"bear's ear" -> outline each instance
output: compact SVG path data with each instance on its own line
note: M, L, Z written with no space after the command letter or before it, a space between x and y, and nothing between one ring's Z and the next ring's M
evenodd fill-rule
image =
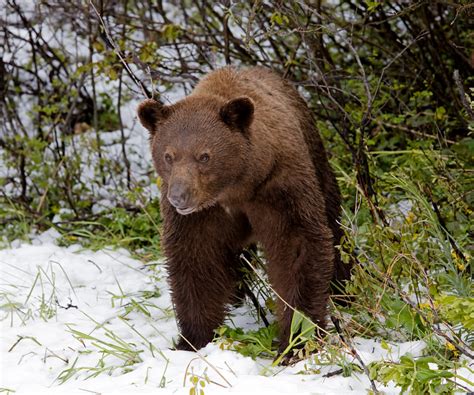
M220 112L220 116L223 121L230 127L238 129L242 131L246 131L251 124L253 119L254 109L254 104L252 100L248 97L243 96L233 99L229 101L221 108Z
M169 116L171 112L170 108L157 101L153 99L148 99L139 104L137 109L137 113L141 124L152 134L154 134L156 130L156 126L158 122L165 119Z

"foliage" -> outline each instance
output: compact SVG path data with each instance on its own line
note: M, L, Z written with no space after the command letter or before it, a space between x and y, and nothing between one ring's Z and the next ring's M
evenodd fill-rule
M139 252L143 258L157 256L159 255L160 235L160 217L159 204L157 200L153 200L141 209L128 210L124 208L117 207L103 212L93 221L75 221L72 229L67 231L61 228L63 232L59 242L63 245L67 245L79 242L85 246L95 250L107 245L121 246L135 252ZM67 221L70 214L62 215L60 223Z
M439 369L435 359L431 357L427 357L415 359L408 355L401 357L400 363L395 363L379 362L372 365L370 370L372 378L380 381L386 384L391 381L395 382L400 388L402 394L408 390L412 393L435 394L439 394L452 393L455 388L454 384L450 381L445 380L454 378L454 374L444 369Z
M474 297L460 297L453 295L442 295L434 301L439 305L440 314L449 322L454 325L458 324L463 326L467 330L474 331Z
M316 327L314 323L306 316L302 312L295 310L293 313L290 329L289 342L288 346L283 351L274 361L274 365L278 365L285 357L289 357L289 353L293 350L297 350L303 346L309 341L313 338L316 332Z
M230 348L235 350L245 356L249 356L254 359L259 356L268 356L272 357L276 356L275 342L277 335L277 327L276 322L267 327L263 327L255 331L249 331L245 332L240 328L232 328L228 326L223 326L216 331L216 333L222 341L220 345L221 348Z

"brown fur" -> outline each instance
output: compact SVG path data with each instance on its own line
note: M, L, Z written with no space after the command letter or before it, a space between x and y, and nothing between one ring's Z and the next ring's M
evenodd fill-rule
M164 106L152 100L143 101L138 110L140 121L151 133L151 148L155 168L163 180L161 205L164 222L163 242L173 299L181 332L197 349L212 341L213 332L224 320L227 304L233 300L238 279L239 253L252 241L258 241L266 254L269 279L276 292L290 305L304 312L320 327L324 327L331 279L348 280L350 267L341 263L335 246L342 235L337 222L340 214L340 194L333 174L329 166L323 145L306 104L292 87L277 75L263 68L238 69L224 68L211 73L198 84L191 95L171 106ZM280 350L287 347L292 311L279 301L278 308L281 341ZM178 349L191 349L186 341L180 341Z

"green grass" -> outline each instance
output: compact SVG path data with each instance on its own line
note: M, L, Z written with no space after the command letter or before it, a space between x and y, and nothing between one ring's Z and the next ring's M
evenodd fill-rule
M67 324L68 331L82 346L75 360L57 376L57 381L61 384L83 373L85 379L96 377L101 374L110 374L115 371L124 374L135 369L135 365L144 362L141 355L147 350L153 358L161 358L167 363L160 384L163 388L166 384L165 373L170 360L141 332L141 329L130 323L127 317L133 310L136 314L142 314L149 318L153 315L148 309L152 307L160 311L161 319L168 319L172 317L172 312L158 307L148 300L158 294L154 293L144 293L140 292L134 296L122 294L119 299L115 295L111 295L111 302L113 307L117 300L127 301L121 305L120 313L115 317L111 317L102 323L87 314L83 313L94 326L92 330L86 332L76 329L74 323ZM119 320L128 331L138 336L139 343L133 343L122 338L110 324L112 320ZM84 366L80 358L81 354L93 354L97 359L94 366ZM154 328L158 335L165 338L168 342L172 342L150 322L150 326Z

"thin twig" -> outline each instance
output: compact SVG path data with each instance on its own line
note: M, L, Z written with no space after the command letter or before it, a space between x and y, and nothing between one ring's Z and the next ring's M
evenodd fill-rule
M180 337L188 343L188 344L198 356L201 359L215 371L228 385L230 387L232 387L232 385L219 371L216 367L212 364L202 355L199 352L196 348L184 335L180 334L179 335Z
M244 255L245 254L241 254L240 258L250 266L250 268L254 271L257 276L271 291L275 293L275 294L285 305L287 307L295 313L297 313L298 312L296 308L289 304L278 292L266 281L252 264ZM320 331L325 333L326 334L330 334L326 330L320 327L315 323L308 317L307 318L311 323L313 325L320 330Z
M461 102L466 111L471 119L472 120L474 120L474 112L467 100L463 85L460 78L459 71L460 70L455 70L453 73L453 78L457 88L458 88L460 96Z
M388 286L392 289L399 295L403 302L410 306L414 310L422 317L425 322L429 323L430 321L426 314L413 302L408 294L399 288L395 281L393 281L388 273L382 273L375 263L374 263L369 260L370 265L374 269L374 273L378 275L381 279L385 281ZM434 325L430 324L431 328L435 334L439 336L444 339L450 344L454 346L459 352L465 355L470 358L474 359L474 354L467 350L469 347L462 339L457 336L451 328L449 324L445 322L444 324L451 329L451 333L454 335L452 339L445 331L441 330Z
M364 371L369 380L371 384L372 389L375 394L380 394L375 384L374 380L370 377L370 373L366 365L360 356L356 349L351 343L347 341L343 334L343 332L340 326L339 321L336 317L330 316L333 323L341 341L349 350L352 355L356 358Z
M112 36L105 22L91 0L88 0L101 24L105 34L107 40L105 40L107 45L111 46L123 65L127 73L134 82L141 90L143 94L146 98L153 98L151 94L148 90L140 80L134 73L129 66Z

